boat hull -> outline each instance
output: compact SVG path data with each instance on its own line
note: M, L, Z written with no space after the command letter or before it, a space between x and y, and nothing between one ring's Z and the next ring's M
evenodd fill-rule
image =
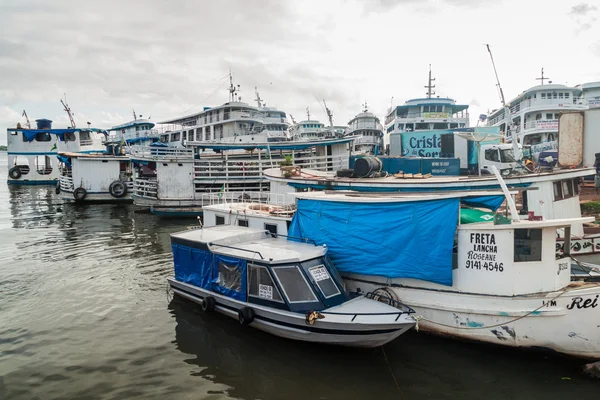
M85 199L78 201L75 200L72 192L65 191L61 191L61 196L62 200L66 203L127 203L133 203L133 200L130 194L126 194L126 195L120 198L116 198L107 192L87 192Z
M408 315L401 315L402 319L394 323L373 325L369 324L353 323L349 320L345 322L327 321L336 317L327 315L325 319L318 320L314 325L306 324L304 315L287 311L275 310L258 305L245 303L219 294L168 278L169 283L175 294L192 301L201 304L204 297L211 296L216 300L216 311L227 316L237 319L239 309L250 305L254 310L256 315L250 326L273 335L289 339L318 343L370 348L383 345L396 338L414 326L414 322Z
M469 294L449 290L445 291L403 286L397 286L393 284L387 288L395 294L402 303L413 308L417 319L422 318L418 323L418 330L447 336L513 347L532 348L543 348L573 356L592 359L600 359L600 283L588 283L581 287L569 288L565 291L561 291L520 296L504 296ZM353 276L345 278L350 290L371 291L386 285L375 277Z

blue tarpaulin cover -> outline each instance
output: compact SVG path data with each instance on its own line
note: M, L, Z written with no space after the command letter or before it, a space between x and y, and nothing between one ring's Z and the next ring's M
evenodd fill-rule
M175 278L178 281L190 284L208 290L212 290L213 256L209 251L176 244L172 244L172 249L173 253Z
M502 204L506 198L502 195L498 195L496 196L485 196L467 197L461 198L461 203L462 203L468 206L475 207L485 208L495 212Z
M65 165L70 167L71 165L70 158L61 155L57 155L58 160L64 163Z
M315 240L318 245L326 244L329 248L328 253L339 271L367 275L374 275L392 278L414 278L452 286L452 254L459 209L459 198L426 201L389 203L370 203L323 201L304 199L298 199L296 212L290 226L289 235Z

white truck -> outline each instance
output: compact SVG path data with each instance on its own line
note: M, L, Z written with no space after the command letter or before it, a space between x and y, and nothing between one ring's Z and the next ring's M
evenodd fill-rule
M518 145L521 155L521 162L515 158L513 144L486 144L480 146L478 157L479 162L478 164L480 174L492 174L492 164L504 175L516 170L533 169L533 164L532 159L531 146L527 145L522 146Z

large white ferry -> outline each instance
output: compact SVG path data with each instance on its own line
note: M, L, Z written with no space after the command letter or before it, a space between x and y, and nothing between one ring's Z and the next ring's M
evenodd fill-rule
M327 106L324 101L324 108L327 114L329 122L329 127L319 121L311 118L310 109L306 107L307 119L296 123L294 121L293 125L290 129L290 137L294 140L312 140L338 138L343 136L348 128L347 126L335 125L333 123L333 115L331 111Z
M358 136L354 143L355 150L360 153L377 155L383 151L383 127L381 124L379 119L371 112L368 109L366 101L361 112L348 122L348 127L346 131L346 136Z
M258 143L280 141L287 140L288 125L286 113L275 108L265 106L257 91L257 107L241 101L241 97L238 95L239 85L235 86L230 75L229 102L217 107L205 107L203 111L161 122L162 125L167 125L166 131L160 134L160 141L165 144L174 145L179 144L192 146L196 143Z
M441 151L440 133L449 133L453 130L470 127L468 105L459 104L453 99L445 97L434 97L435 78L432 78L430 68L426 97L408 100L402 105L389 108L385 121L385 130L384 142L391 147L396 147L401 154L407 156L438 156Z
M510 130L506 128L507 120L504 107L494 110L488 117L488 126L499 126L505 133L505 142L510 143L517 138L521 144L530 145L532 153L536 159L542 151L557 151L558 145L559 117L561 113L573 111L583 112L589 108L582 97L583 89L576 87L571 87L560 84L554 84L550 81L543 83L550 78L544 77L542 68L542 74L540 78L541 84L528 89L510 101L508 105L510 109L510 118L513 126Z

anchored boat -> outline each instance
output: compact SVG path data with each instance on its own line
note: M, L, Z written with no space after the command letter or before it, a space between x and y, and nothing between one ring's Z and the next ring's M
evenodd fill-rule
M61 194L64 201L69 202L132 202L131 192L133 187L133 173L132 162L125 153L121 142L105 142L106 150L86 153L60 152L58 157L62 164L59 186L57 186L56 193Z
M545 348L570 355L588 358L600 358L600 328L598 314L600 307L600 285L597 272L581 264L580 268L588 273L572 272L570 253L571 226L594 219L586 218L542 219L536 216L520 218L510 197L506 195L511 211L511 220L496 214L486 222L460 223L458 210L461 203L494 211L502 202L502 196L486 196L467 198L460 194L393 194L308 192L298 195L297 209L289 230L290 235L313 238L318 245L327 242L330 255L351 290L367 292L384 288L394 294L395 299L415 309L419 329L435 333L514 347ZM564 229L565 253L557 254L557 229Z
M387 343L414 326L414 321L409 315L414 311L400 303L376 293L350 298L335 268L327 256L327 247L291 240L264 230L233 226L220 226L179 232L171 235L175 276L167 279L176 294L200 304L205 312L215 311L237 319L243 325L248 325L275 335L291 339L322 343L362 347L375 347ZM373 299L384 299L388 304Z

